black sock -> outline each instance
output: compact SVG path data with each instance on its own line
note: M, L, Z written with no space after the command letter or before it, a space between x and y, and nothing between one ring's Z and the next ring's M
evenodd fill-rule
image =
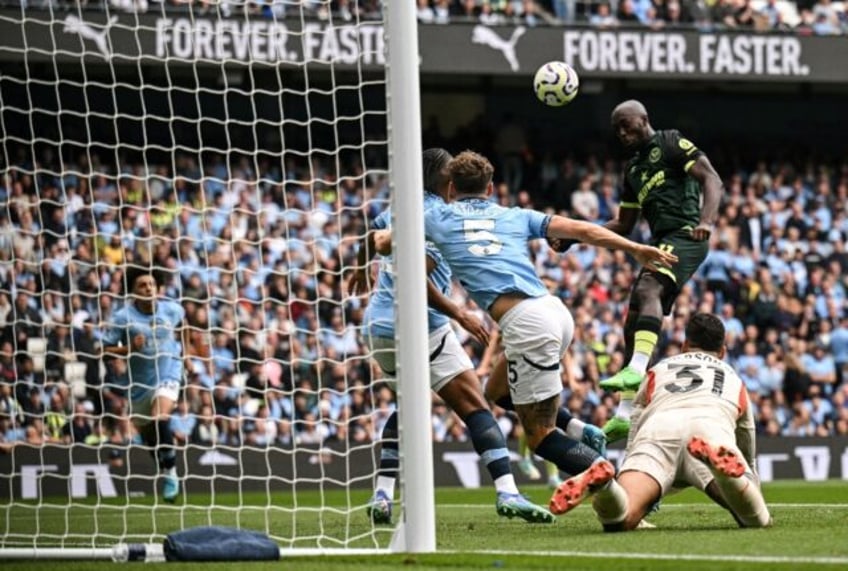
M173 436L170 427L169 418L157 420L157 438L156 449L159 462L159 466L161 470L169 470L175 466L176 462L176 456L173 445Z
M573 415L564 407L560 407L557 413L556 424L557 427L564 432L567 433L567 427L569 423L573 418Z
M490 410L480 409L469 414L464 420L476 451L486 466L493 480L510 473L509 454L504 436Z
M659 335L662 330L662 320L652 316L646 316L640 315L635 320L633 328L635 333L635 331L648 331Z
M543 458L554 463L560 470L571 475L577 474L589 468L600 456L596 451L580 442L574 441L556 429L545 437L537 447L534 452Z
M384 426L381 437L381 451L378 475L395 479L397 480L399 464L399 454L398 450L399 446L397 424L397 411L394 411L387 420Z

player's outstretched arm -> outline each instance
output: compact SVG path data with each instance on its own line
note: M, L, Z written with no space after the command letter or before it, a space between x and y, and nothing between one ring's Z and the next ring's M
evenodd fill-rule
M629 236L635 227L640 217L641 209L621 206L615 219L609 221L601 226L621 236ZM570 239L548 238L548 243L551 248L557 252L562 253L566 252L571 246L579 242L577 239Z
M489 334L481 320L463 308L461 308L445 295L438 288L432 281L428 279L427 284L428 305L433 308L454 320L464 329L484 346L488 346L489 342ZM427 271L428 275L435 269L436 265L433 259L427 256Z
M650 270L655 271L662 267L668 267L677 262L677 256L653 247L636 243L616 234L605 227L560 216L552 216L547 231L547 237L569 239L573 239L593 245L615 250L623 250L633 255L638 262Z
M724 190L723 182L708 159L706 155L701 155L689 169L689 174L699 182L704 199L699 224L693 231L692 235L695 240L702 241L709 239L718 215L718 211Z
M735 431L735 435L737 446L740 450L749 466L753 470L756 477L758 478L756 467L756 425L751 406L746 406L745 410L737 421ZM742 390L747 390L743 385Z

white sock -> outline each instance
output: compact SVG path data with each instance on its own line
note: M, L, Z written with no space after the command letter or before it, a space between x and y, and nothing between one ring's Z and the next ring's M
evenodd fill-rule
M746 474L738 478L731 478L724 475L714 473L716 483L720 489L725 500L745 527L764 527L769 525L771 518L758 484Z
M510 473L511 474L506 474L496 479L494 482L496 490L499 494L501 492L512 494L518 494L519 492L515 483L514 476Z
M176 467L172 467L172 468L165 470L164 474L170 477L177 478L177 474Z
M633 411L633 398L622 395L618 407L616 411L615 416L622 419L629 420Z
M578 441L581 441L586 423L576 418L573 418L568 422L565 433L570 439Z
M376 487L377 490L383 490L391 500L394 498L396 480L395 478L379 475L378 475Z
M623 488L615 480L611 480L607 485L596 493L593 500L593 507L601 524L609 524L618 523L626 519L629 502L627 494Z
M650 360L650 355L638 352L634 352L630 362L628 365L630 368L634 369L643 374L645 374Z

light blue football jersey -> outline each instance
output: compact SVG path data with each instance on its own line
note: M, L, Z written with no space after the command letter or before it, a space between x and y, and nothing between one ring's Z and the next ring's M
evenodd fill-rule
M104 346L116 345L120 342L129 347L133 337L141 333L146 338L142 351L130 351L127 370L122 382L130 388L130 398L136 400L149 390L162 383L175 382L182 384L183 374L182 344L175 337L186 313L181 305L173 301L160 299L156 301L154 314L144 314L130 303L115 312L103 340Z
M537 274L528 256L527 241L545 237L551 217L536 211L518 208L505 208L485 199L469 198L435 207L425 212L425 235L441 252L454 274L478 306L487 310L499 295L506 293L522 293L530 297L540 297L549 293Z
M395 326L394 309L395 301L393 256L379 256L380 265L376 288L370 299L364 318L369 334L376 337L395 338ZM426 254L436 262L436 266L429 278L443 294L449 295L451 287L451 274L450 269L440 253L432 244L428 243L426 247ZM436 310L428 307L428 330L433 331L449 323L449 318ZM391 228L391 210L387 209L372 221L372 228L379 230ZM425 213L430 208L444 205L444 201L437 195L425 191L424 202Z

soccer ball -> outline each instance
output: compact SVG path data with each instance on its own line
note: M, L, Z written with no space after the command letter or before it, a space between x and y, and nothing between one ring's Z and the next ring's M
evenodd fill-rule
M558 61L551 61L541 66L535 74L533 84L535 92L539 100L549 106L558 107L565 105L572 101L578 93L579 85L579 79L575 70L568 64Z

